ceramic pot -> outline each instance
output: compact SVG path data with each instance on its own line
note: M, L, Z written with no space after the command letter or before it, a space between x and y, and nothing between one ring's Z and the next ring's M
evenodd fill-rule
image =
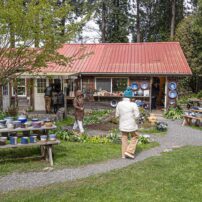
M49 137L50 142L51 141L55 141L56 139L56 135L54 134L50 134Z
M28 144L28 137L21 137L21 144Z
M0 145L6 145L7 137L0 137Z
M40 138L41 141L47 141L47 135L41 135Z
M157 121L157 117L153 114L150 114L150 118L149 116L148 119L151 124L151 125L155 125Z
M18 121L21 121L19 122L23 123L27 122L27 120L26 116L22 115L18 117Z
M37 136L33 135L31 136L30 137L30 143L36 143L37 141Z
M10 144L15 145L17 144L17 137L14 137L10 136Z

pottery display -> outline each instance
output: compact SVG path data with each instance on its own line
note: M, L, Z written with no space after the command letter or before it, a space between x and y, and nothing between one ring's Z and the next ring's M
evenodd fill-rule
M36 143L37 141L37 136L33 135L31 136L30 137L30 143Z
M56 135L54 134L50 134L49 137L50 142L51 141L55 141L56 139Z
M41 128L42 124L40 121L35 121L37 122L32 122L32 127L35 128Z
M21 144L28 144L28 137L21 137Z
M0 124L6 125L4 124L6 124L6 120L0 120Z
M145 81L141 83L141 87L144 91L145 90L149 87L149 83Z
M173 99L174 98L178 97L177 96L177 91L175 90L171 90L170 92L169 90L168 96Z
M12 123L14 126L14 128L20 128L21 126L21 121L13 121Z
M54 124L50 121L51 122L45 122L44 125L46 127L52 127L53 125Z
M17 137L10 136L10 144L15 145L17 144Z
M144 90L140 89L138 91L138 96L143 96L143 91Z
M176 90L177 86L176 82L169 82L168 84L168 88L171 90Z
M131 84L132 91L133 90L137 90L138 88L138 84L134 82L134 83Z
M7 126L8 129L14 129L14 124L12 123L8 123Z
M18 122L19 120L22 124L23 123L27 122L27 119L25 115L20 115L18 118Z
M176 100L175 99L171 99L169 102L170 105L172 105L176 104Z
M41 141L47 141L47 135L41 135L40 138Z
M6 120L6 124L11 123L13 121L13 117L7 117L3 119Z
M7 137L0 137L0 145L6 145Z

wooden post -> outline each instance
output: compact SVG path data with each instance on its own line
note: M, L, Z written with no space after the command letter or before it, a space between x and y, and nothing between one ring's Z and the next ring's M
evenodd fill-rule
M150 77L150 87L149 100L149 109L151 113L151 111L152 97L152 77Z
M52 151L52 145L49 145L48 148L48 153L50 165L53 166L53 162Z

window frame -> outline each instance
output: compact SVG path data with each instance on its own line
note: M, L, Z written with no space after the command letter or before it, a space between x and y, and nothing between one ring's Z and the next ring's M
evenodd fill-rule
M95 77L95 88L98 92L97 85L97 79L110 79L111 83L110 81L111 88L110 89L110 93L113 93L113 79L127 79L127 87L129 84L129 77L119 77L113 76L115 77Z
M25 89L25 94L21 95L17 94L17 97L26 97L27 95L27 79L25 78L17 78L20 80L24 80L24 86L20 85L20 86L17 85L17 89L19 87L22 87ZM12 96L15 96L14 90L14 86L12 86Z
M45 78L37 78L36 81L36 93L39 94L44 94L45 88L46 90L47 84L47 79ZM38 92L38 86L39 88L38 84L38 80L45 80L45 87L43 91L43 92ZM40 88L42 87L41 85Z

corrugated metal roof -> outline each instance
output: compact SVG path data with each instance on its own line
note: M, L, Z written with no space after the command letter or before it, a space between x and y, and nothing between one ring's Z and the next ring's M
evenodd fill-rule
M47 68L43 69L43 72L62 72L60 73L74 72L86 74L143 74L180 75L188 75L192 74L192 73L181 48L179 42L151 42L147 43L116 43L94 44L66 44L58 51L68 57L73 57L75 60L71 64L66 67L53 64L49 64Z

